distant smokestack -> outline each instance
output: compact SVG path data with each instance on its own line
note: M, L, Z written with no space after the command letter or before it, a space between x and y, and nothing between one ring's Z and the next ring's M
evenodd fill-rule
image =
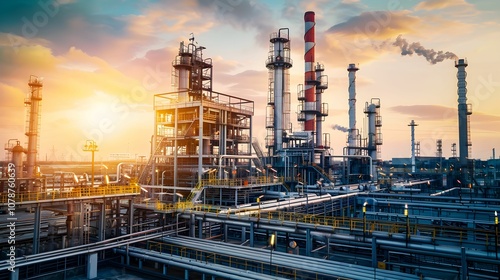
M414 42L409 44L400 34L392 45L400 47L401 51L401 55L405 56L406 55L410 55L416 54L425 57L427 61L428 61L432 64L436 64L437 62L441 62L446 59L456 59L458 58L454 53L447 51L446 52L442 51L436 51L432 49L427 49L422 46L419 42Z
M331 128L335 130L338 130L344 132L349 132L349 128L335 124L334 126L333 124Z
M410 172L414 173L416 172L416 168L415 151L415 126L417 126L419 125L415 123L413 119L408 126L412 127L411 128L411 165L412 171Z
M458 114L459 136L459 152L460 162L465 165L469 157L469 149L472 144L470 140L469 121L469 117L472 113L472 108L471 104L467 104L467 85L466 78L467 74L465 69L468 65L467 59L458 59L455 63L455 67L458 69L457 76L458 83L457 81L458 107Z

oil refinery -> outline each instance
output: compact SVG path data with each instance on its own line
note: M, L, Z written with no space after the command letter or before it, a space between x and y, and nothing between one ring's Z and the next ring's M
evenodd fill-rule
M489 160L476 160L471 157L472 138L470 123L472 105L467 102L467 59L457 57L454 64L457 78L458 154L444 158L442 138L435 142L435 156L422 156L418 140L418 120L408 123L408 143L411 147L411 156L382 160L383 139L382 98L374 96L357 104L356 82L363 69L355 62L346 65L348 84L342 85L349 124L345 139L333 139L324 127L332 127L335 122L323 95L329 90L329 77L324 65L316 60L315 12L304 13L304 80L292 93L290 79L292 39L301 34L288 28L279 28L268 37L269 50L267 56L259 57L268 73L266 104L257 104L252 96L241 97L219 92L214 87L214 60L204 56L205 47L197 43L193 35L179 43L175 57L171 57L173 91L154 94L151 132L150 153L144 161L126 160L95 161L94 155L102 144L90 139L80 148L92 156L91 162L74 162L69 165L39 160L42 107L42 90L51 91L37 75L28 78L29 93L24 102L26 110L26 140L12 139L5 143L6 158L2 163L0 186L1 279L102 279L102 270L111 267L147 279L498 279L500 267L498 211L500 207L500 161L494 154ZM265 123L256 123L254 116L257 110L265 111ZM266 127L265 140L255 136L255 127ZM332 141L345 143L343 151L332 151ZM356 110L362 110L365 119L357 120ZM298 105L292 108L294 97Z

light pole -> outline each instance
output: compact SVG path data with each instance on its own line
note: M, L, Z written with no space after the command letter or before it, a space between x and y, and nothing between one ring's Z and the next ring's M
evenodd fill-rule
M257 201L259 209L258 212L258 217L260 220L260 216L261 204L260 199L264 197L264 195L259 195L261 196L257 197Z
M406 247L408 247L408 242L410 237L409 226L409 220L408 209L408 205L406 204L405 203L404 214L406 218Z
M98 146L97 146L95 141L93 140L86 140L86 143L83 148L83 151L89 151L92 153L91 174L91 187L95 186L94 185L94 154L97 150L98 152Z
M276 242L276 236L275 234L271 234L269 241L270 249L270 261L269 272L271 276L272 270L272 256L273 250L275 246Z
M363 211L363 242L365 242L366 230L366 207L368 203L365 201L363 204L362 213Z

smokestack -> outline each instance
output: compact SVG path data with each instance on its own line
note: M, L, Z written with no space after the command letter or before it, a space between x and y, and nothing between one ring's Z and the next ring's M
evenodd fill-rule
M457 59L457 57L454 53L447 51L446 52L442 51L436 51L433 49L427 49L422 46L419 42L408 43L400 34L392 45L400 47L402 56L417 54L418 56L422 56L426 58L426 60L432 64L436 64L437 62L441 62L445 59Z
M467 104L467 96L466 98L467 91L466 84L467 86L466 78L467 74L465 70L468 64L466 59L459 59L455 62L455 66L458 70L457 76L458 82L457 81L458 90L457 88L458 100L458 114L459 136L459 158L462 165L466 164L469 157L469 149L471 145L470 139L469 122L469 117L472 113L471 107L472 108L471 104Z
M349 95L349 99L348 101L349 105L349 109L348 113L349 117L349 125L348 146L351 149L348 149L348 155L354 155L356 150L351 148L356 146L357 133L356 126L356 87L355 89L356 72L360 69L353 64L349 64L347 71L350 73L348 74L349 80L349 89L348 87Z
M305 53L304 57L305 63L305 107L304 109L305 113L305 117L304 130L312 132L313 134L316 133L316 113L317 107L316 103L315 86L316 85L315 72L313 68L315 59L315 13L311 11L307 11L304 16L305 26L305 33L304 37L305 45Z
M417 126L419 125L415 123L413 119L408 126L412 127L411 128L411 163L412 173L414 173L416 172L415 153L415 126Z

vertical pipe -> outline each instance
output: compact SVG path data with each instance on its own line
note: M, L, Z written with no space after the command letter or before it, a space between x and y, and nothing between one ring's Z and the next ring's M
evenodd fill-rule
M316 82L315 77L315 73L313 67L315 59L315 13L311 11L307 11L304 16L305 26L305 33L304 37L305 45L305 53L304 57L305 65L305 84L304 82L305 90L305 117L304 130L309 131L313 134L315 133L316 115L314 111L316 110L316 103L315 86Z
M356 73L359 69L353 63L349 65L348 70L349 86L348 90L349 92L349 99L348 101L349 105L349 109L348 113L349 117L349 128L348 141L348 145L350 149L348 149L348 155L355 155L356 150L351 148L356 146L357 133L356 126L356 89L355 87Z

